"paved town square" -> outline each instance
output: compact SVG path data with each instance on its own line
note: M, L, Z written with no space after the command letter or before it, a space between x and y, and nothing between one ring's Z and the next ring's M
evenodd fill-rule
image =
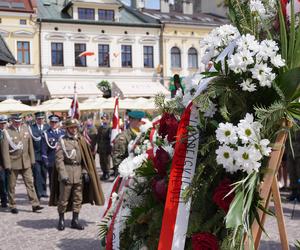
M53 249L72 250L85 250L83 249L95 250L104 249L98 237L98 225L107 203L109 194L112 186L112 182L102 182L102 186L105 194L106 202L105 206L100 207L96 206L92 206L87 204L82 206L81 219L86 229L82 231L75 230L70 228L71 218L71 213L67 213L66 220L66 229L63 231L58 231L56 228L58 220L57 208L48 206L48 200L43 198L41 204L44 208L41 213L33 213L26 194L26 190L22 179L18 178L16 193L19 210L19 214L15 215L10 213L9 209L0 208L0 250L49 250ZM284 201L287 193L283 193L283 209L285 217L287 231L291 250L296 250L294 244L296 240L300 238L299 226L300 220L300 203L296 203L295 208L293 203ZM262 250L277 250L281 249L279 236L278 232L277 223L274 217L267 217L265 228L269 234L269 238L263 235L260 248ZM293 219L291 217L294 209Z

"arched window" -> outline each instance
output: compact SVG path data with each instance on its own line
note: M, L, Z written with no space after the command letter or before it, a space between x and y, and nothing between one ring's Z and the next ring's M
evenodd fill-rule
M174 68L181 68L181 53L179 48L177 47L173 47L171 50L171 67Z
M188 68L198 68L198 54L196 49L192 47L192 49L191 47L188 51Z

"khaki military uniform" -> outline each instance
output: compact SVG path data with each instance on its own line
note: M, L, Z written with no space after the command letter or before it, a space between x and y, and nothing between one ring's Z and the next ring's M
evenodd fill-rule
M72 137L66 134L60 141L56 155L56 167L58 174L59 186L60 190L59 190L58 213L65 213L66 211L70 196L72 195L72 202L73 200L72 208L73 212L79 213L81 208L82 200L82 174L87 171L82 167L82 158L79 143L77 137ZM69 181L66 185L63 180L68 178Z
M38 206L39 202L34 188L32 172L31 166L35 163L35 159L32 139L26 125L21 125L19 130L11 125L4 133L4 138L1 143L1 151L2 151L4 167L7 169L11 169L11 173L9 176L9 184L8 195L9 203L11 208L16 208L15 195L15 188L18 175L21 174L23 178L27 191L29 199L33 206ZM23 147L14 147L19 144Z
M130 141L135 139L137 135L136 134L132 129L128 129L124 131L116 137L115 142L113 146L112 153L113 166L115 171L117 171L118 167L123 160L128 157L128 145Z

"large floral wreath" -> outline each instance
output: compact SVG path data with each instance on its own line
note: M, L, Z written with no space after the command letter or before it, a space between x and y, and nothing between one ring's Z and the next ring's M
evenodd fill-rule
M281 119L287 119L296 124L300 117L300 105L298 100L300 96L300 28L299 23L300 1L250 0L228 0L229 15L233 25L225 25L213 30L201 43L206 52L202 61L207 65L212 65L207 70L184 80L185 88L183 94L179 89L174 99L166 100L163 95L156 96L156 103L162 115L147 128L129 148L131 154L119 167L120 177L115 181L109 205L100 225L100 234L107 249L240 249L244 244L245 234L250 240L249 248L254 248L251 239L251 225L258 216L258 210L262 209L259 187L265 173L269 156L277 133L281 128ZM177 206L183 207L186 226L168 221L170 193L176 185L176 168L183 144L186 151L184 165L190 164L188 178L181 172L179 189L180 197ZM188 162L188 153L192 154L194 149L196 156ZM172 237L168 238L165 233L170 234L166 229L174 230ZM175 214L177 220L183 214Z

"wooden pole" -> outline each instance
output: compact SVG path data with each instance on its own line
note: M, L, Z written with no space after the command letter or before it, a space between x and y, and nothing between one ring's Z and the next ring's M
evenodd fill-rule
M285 143L287 139L288 134L287 130L283 130L278 134L269 159L267 170L260 188L260 196L262 199L262 206L266 209L268 209L271 196L273 194L274 201L275 211L281 243L283 250L289 250L286 230L282 208L280 195L278 185L277 177L277 173L281 163L285 148ZM254 241L254 246L256 250L259 248L260 241L262 233L262 230L259 225L255 219L252 226L252 233ZM258 211L261 225L264 226L266 215L267 214L260 210ZM249 249L249 240L246 236L244 243L245 249ZM283 126L285 128L290 128L291 124L286 121Z

